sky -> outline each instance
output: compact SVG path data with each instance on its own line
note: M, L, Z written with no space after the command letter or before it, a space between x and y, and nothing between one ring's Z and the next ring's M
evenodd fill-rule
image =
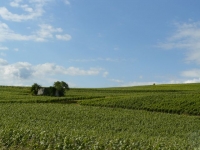
M200 81L200 1L198 0L127 0L5 0L0 2L0 85L25 86L31 86L34 82L44 86L50 86L57 81L64 81L71 87L89 88L130 86L160 84L189 83L196 83Z

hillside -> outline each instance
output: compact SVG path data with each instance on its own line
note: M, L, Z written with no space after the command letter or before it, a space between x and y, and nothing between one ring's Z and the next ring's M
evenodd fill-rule
M43 150L66 149L97 150L108 149L120 149L124 150L143 149L157 150L164 149L198 149L200 146L199 142L200 132L199 133L200 125L199 112L200 96L199 91L200 84L179 84L175 85L158 85L130 87L96 88L73 88L67 92L64 97L32 96L30 92L30 87L20 87L0 86L0 149L39 149Z
M184 114L195 115L200 115L200 84L167 84L165 85L154 85L146 86L124 87L102 88L71 88L71 90L67 91L65 96L63 97L37 96L32 96L30 92L30 87L17 87L1 86L0 89L1 94L0 97L0 103L46 103L78 103L82 105L86 105L106 107L124 108L131 109L154 111L170 113Z

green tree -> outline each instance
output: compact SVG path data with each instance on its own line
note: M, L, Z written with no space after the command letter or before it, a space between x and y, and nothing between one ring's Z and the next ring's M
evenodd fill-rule
M58 82L54 82L53 88L54 86L56 90L56 95L59 96L64 96L65 95L65 91L68 90L69 90L69 88L68 84L63 81L56 81Z
M41 85L40 85L36 83L34 83L31 88L31 91L32 95L37 95L38 90L41 88Z
M48 88L48 96L55 96L56 92L56 88L51 86Z

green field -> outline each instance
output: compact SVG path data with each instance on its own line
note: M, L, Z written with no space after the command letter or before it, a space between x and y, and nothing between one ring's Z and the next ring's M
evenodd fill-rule
M32 96L30 93L30 87L18 87L0 86L0 149L74 149L96 150L107 149L142 149L200 149L200 84L178 84L176 85L162 85L142 86L130 87L108 88L73 88L68 91L64 97Z

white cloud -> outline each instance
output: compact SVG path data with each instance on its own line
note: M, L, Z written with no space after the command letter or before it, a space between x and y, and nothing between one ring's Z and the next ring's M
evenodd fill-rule
M107 76L109 73L107 71L103 73L103 77L107 77Z
M46 24L41 24L40 26L39 24L40 30L36 31L36 33L35 38L36 36L35 40L38 41L45 41L49 38L53 38L53 33L63 32L62 31L62 29L60 28L54 28L53 26Z
M4 46L0 46L0 50L8 50L9 48Z
M60 40L68 41L71 40L71 36L67 34L63 35L56 35L56 38Z
M15 7L19 7L19 3L23 1L21 0L15 0L11 2L10 1L10 6Z
M44 11L44 9L43 8L46 2L46 0L30 0L26 1L26 4L20 4L24 2L21 0L15 0L11 2L10 1L10 6L13 7L19 8L23 10L24 12L24 14L15 14L11 12L5 7L0 7L0 15L3 19L12 21L19 22L23 21L30 20L34 19L43 15Z
M100 68L91 68L86 70L75 67L68 67L68 68L51 63L47 63L35 65L33 65L27 62L18 62L13 64L9 64L6 60L2 59L0 59L0 84L2 84L1 82L15 85L20 83L22 84L27 83L27 84L32 82L34 81L38 81L42 79L45 81L50 80L53 78L57 78L56 77L61 75L78 76L93 76L98 75L101 73L102 69Z
M7 24L0 22L0 41L14 40L15 41L35 41L40 42L47 41L52 38L54 38L54 36L56 33L60 33L63 32L61 28L55 28L52 26L47 24L43 24L39 25L39 30L34 32L33 34L27 35L22 35L18 33L16 33L12 30L11 30ZM69 38L68 40L70 40Z
M136 86L149 85L157 84L161 84L163 83L151 82L130 82L128 83L127 83L120 85L124 87L129 86Z
M64 1L66 5L70 5L70 1L68 0L64 0Z
M44 63L46 64L41 64L34 67L34 70L38 70L36 71L35 71L34 75L48 75L46 74L51 75L53 75L60 74L76 76L79 75L98 75L100 73L101 69L99 68L91 68L88 70L84 70L79 68L73 67L66 68L61 66L56 65L52 63Z
M123 81L121 80L115 79L111 79L112 82L123 83Z
M0 58L0 66L3 66L8 64L9 63L5 60Z
M194 69L192 70L184 71L180 74L185 77L191 77L189 78L193 77L191 78L196 77L194 78L199 77L200 79L200 69Z
M30 77L31 77L33 70L31 64L30 64L26 62L18 62L18 63L10 65L5 65L7 66L2 67L4 72L3 71L4 76L12 78L27 79Z
M184 83L199 83L200 82L200 78L195 78L193 79L192 79L184 81Z
M29 5L25 4L24 5L20 5L20 2L21 4L22 0L15 0L11 2L10 1L10 6L13 7L17 7L22 8L24 11L31 12L29 13L33 12L33 8L29 7Z
M92 59L71 59L68 61L73 62L91 62L100 61L113 62L118 62L129 61L133 61L131 60L121 59L107 58L94 58Z
M100 73L101 69L102 68L91 68L88 70L83 70L79 68L71 67L67 68L69 69L65 69L64 73L67 75L98 75Z
M186 59L188 62L193 61L199 64L200 64L200 22L195 22L193 23L188 23L180 24L176 24L177 29L175 33L169 38L168 39L166 43L162 43L158 46L166 49L183 49L187 51L187 57Z
M179 84L192 83L199 83L200 82L200 78L194 78L192 79L186 79L172 80L171 81L164 83L167 84Z
M169 84L173 84L188 83L199 83L200 81L200 69L192 69L190 70L182 71L180 75L182 76L178 78L180 79L171 80L166 82L164 82L162 83Z
M0 41L12 40L21 41L25 41L33 39L33 35L28 35L30 36L23 35L16 33L9 28L7 24L3 23L0 22L0 34L1 32L0 37Z
M63 30L60 28L55 28L52 26L48 24L41 24L39 25L39 29L36 31L32 31L32 33L28 35L24 35L19 33L17 33L11 29L10 29L8 25L2 22L0 22L0 41L14 40L17 41L35 41L42 42L47 41L50 39L55 38L59 40L63 40L68 41L71 39L71 35L67 34L57 34L59 33L63 33ZM0 17L1 17L6 20L19 22L29 20L42 16L44 12L43 8L47 1L51 1L49 0L29 0L25 1L21 0L14 0L10 2L10 6L19 9L23 10L23 14L16 14L11 12L5 7L0 7Z
M21 5L21 7L23 10L28 12L31 13L33 12L33 8L32 8L27 5Z

